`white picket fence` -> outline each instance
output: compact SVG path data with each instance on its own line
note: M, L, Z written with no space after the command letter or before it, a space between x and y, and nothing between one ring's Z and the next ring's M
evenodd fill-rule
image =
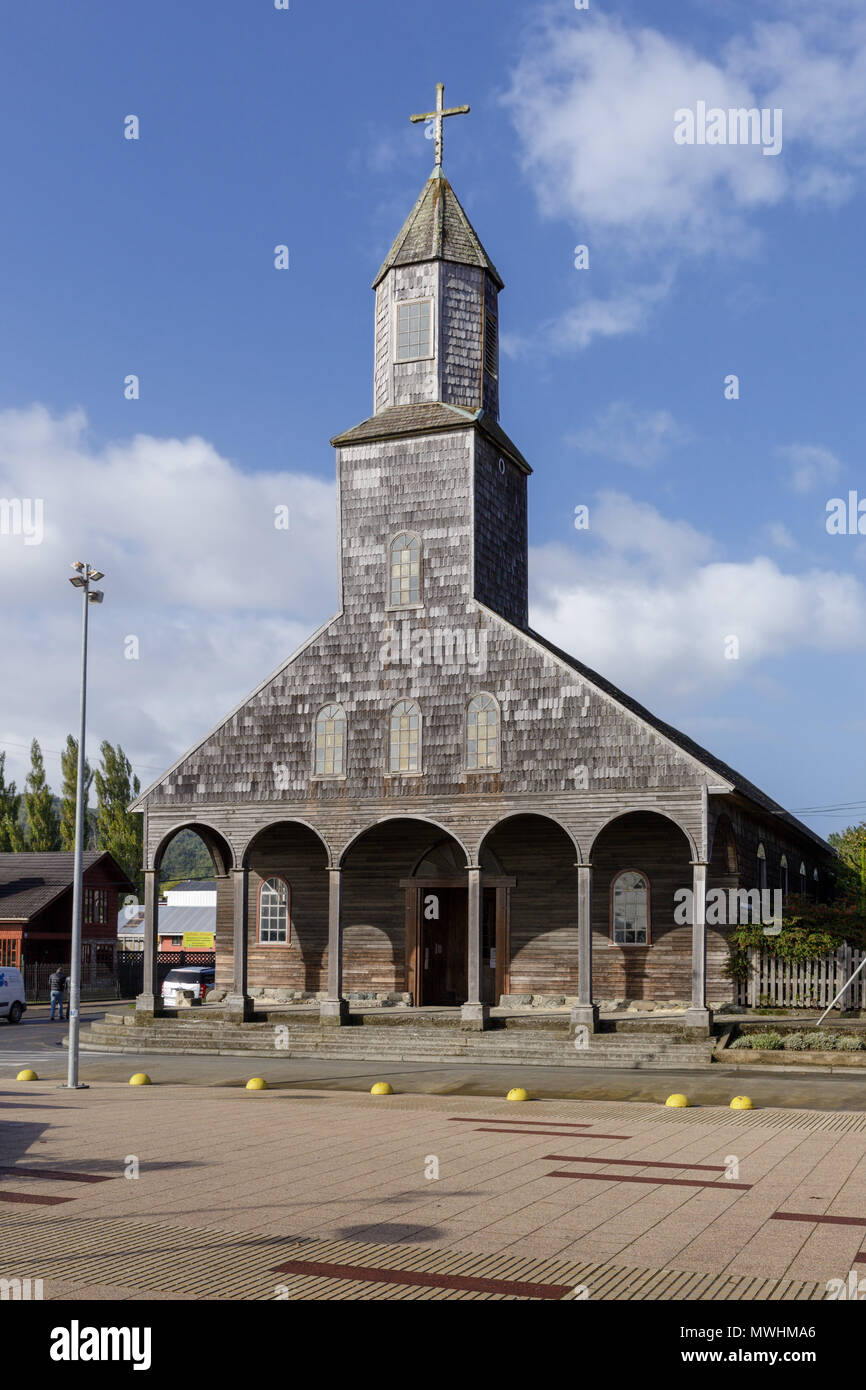
M842 947L837 952L814 960L798 962L784 961L758 951L751 952L749 958L752 972L748 981L740 984L738 990L738 1004L756 1006L827 1007L863 959L865 953L850 947ZM838 1003L839 1008L866 1008L866 966Z

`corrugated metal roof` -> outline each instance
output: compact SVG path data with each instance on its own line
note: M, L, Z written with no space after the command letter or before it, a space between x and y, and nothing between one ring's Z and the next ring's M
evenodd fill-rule
M158 923L158 931L160 935L180 935L185 932L214 932L216 925L216 904L200 906L172 905L165 904L159 906Z

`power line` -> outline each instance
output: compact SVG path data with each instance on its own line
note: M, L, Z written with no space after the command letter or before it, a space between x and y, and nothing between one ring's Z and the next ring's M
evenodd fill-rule
M0 745L0 747L7 748L23 749L27 751L31 748L32 744L24 744L7 741L3 741ZM166 768L162 767L158 768L151 765L137 763L134 765L144 771L164 772ZM40 745L41 753L59 757L63 756L63 750L56 750L47 748Z

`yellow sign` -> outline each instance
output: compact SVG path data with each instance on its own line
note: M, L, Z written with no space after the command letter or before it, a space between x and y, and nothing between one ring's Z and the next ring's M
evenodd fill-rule
M183 949L194 950L204 950L206 951L214 949L214 932L183 932Z

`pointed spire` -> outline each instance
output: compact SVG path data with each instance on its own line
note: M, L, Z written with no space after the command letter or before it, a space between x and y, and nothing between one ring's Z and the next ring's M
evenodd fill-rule
M373 283L374 289L392 267L440 260L481 267L491 275L498 289L502 289L504 283L486 252L441 167L437 166L428 180Z

